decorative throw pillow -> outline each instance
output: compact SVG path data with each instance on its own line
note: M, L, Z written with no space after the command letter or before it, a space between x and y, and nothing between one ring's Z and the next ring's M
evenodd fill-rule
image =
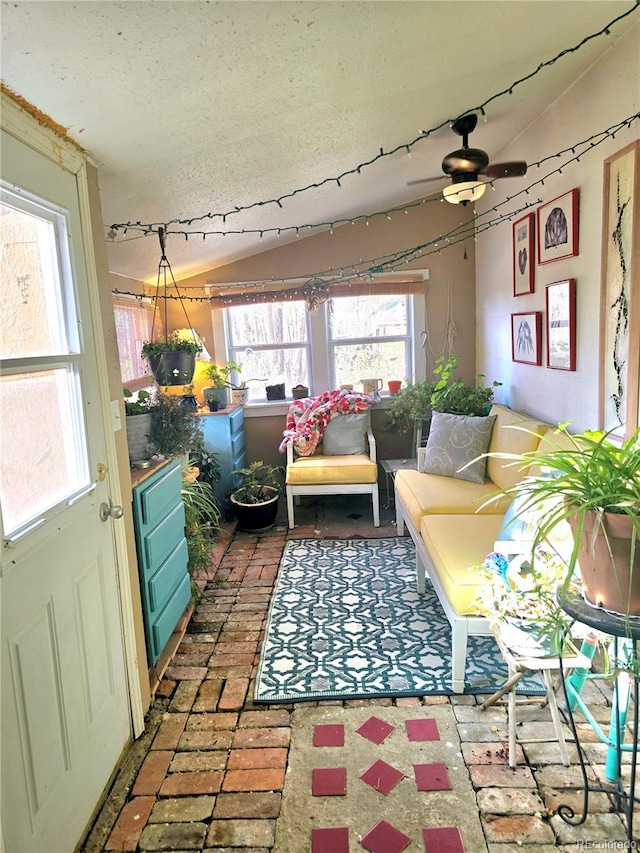
M351 413L335 416L325 427L322 439L323 451L324 455L352 455L365 453L365 433L367 413Z
M485 483L486 458L480 458L488 449L496 416L477 417L433 412L430 430L425 452L423 472L442 475L477 483Z

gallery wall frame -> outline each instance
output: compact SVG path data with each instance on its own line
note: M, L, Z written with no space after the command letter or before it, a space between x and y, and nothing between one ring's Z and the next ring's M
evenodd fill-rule
M514 222L512 228L512 239L513 293L514 297L534 293L535 257L535 214L531 212Z
M599 408L600 412L600 427L618 438L629 437L640 424L640 243L640 140L636 140L604 160L603 183L602 254Z
M546 363L548 368L571 371L576 371L576 279L567 279L546 285L545 292L546 314Z
M579 222L578 189L574 188L537 208L537 230L538 264L542 265L579 254Z
M511 314L512 361L539 366L542 362L541 342L542 334L542 311L530 311L528 312L519 312Z

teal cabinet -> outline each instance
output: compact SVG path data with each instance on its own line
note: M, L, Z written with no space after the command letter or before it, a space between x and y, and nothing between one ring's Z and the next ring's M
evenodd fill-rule
M191 585L187 567L188 561L184 509L181 497L182 472L178 461L173 461L152 474L133 489L133 510L141 588L143 612L149 664L153 666L157 661L182 614L188 605L191 597Z
M204 435L205 448L216 454L221 470L221 478L214 486L214 492L221 507L225 508L229 506L228 496L235 486L235 478L230 474L233 470L245 467L246 463L244 428L244 410L240 405L229 409L212 413L203 413L198 416Z

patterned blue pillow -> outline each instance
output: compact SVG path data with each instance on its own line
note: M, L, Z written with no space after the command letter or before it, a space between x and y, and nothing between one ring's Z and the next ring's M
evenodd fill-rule
M478 458L488 451L496 416L477 417L434 412L432 416L431 425L425 452L425 456L422 472L437 474L477 483L485 483L486 458Z

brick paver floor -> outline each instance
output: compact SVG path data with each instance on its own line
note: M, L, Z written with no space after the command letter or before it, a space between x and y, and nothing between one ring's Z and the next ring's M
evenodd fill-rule
M284 524L262 535L236 533L229 541L202 602L197 606L182 642L165 673L151 709L145 734L135 743L83 848L84 853L107 851L212 851L225 853L268 853L273 847L288 757L292 705L253 706L252 695L269 602L287 534ZM607 794L591 795L589 817L582 827L570 827L555 813L559 803L566 802L580 809L582 780L579 766L562 767L555 743L542 743L518 746L518 768L508 768L506 744L506 710L496 705L483 712L478 705L484 697L454 696L346 701L344 706L411 706L444 703L453 704L464 757L477 798L477 805L490 853L550 853L560 845L566 851L604 848L605 843L624 842L624 827ZM604 682L588 682L584 694L594 714L606 726L609 720L611 690ZM523 736L550 732L548 710L525 705L518 714ZM605 751L586 724L580 726L593 777L603 779ZM569 745L571 756L575 761L575 746Z

